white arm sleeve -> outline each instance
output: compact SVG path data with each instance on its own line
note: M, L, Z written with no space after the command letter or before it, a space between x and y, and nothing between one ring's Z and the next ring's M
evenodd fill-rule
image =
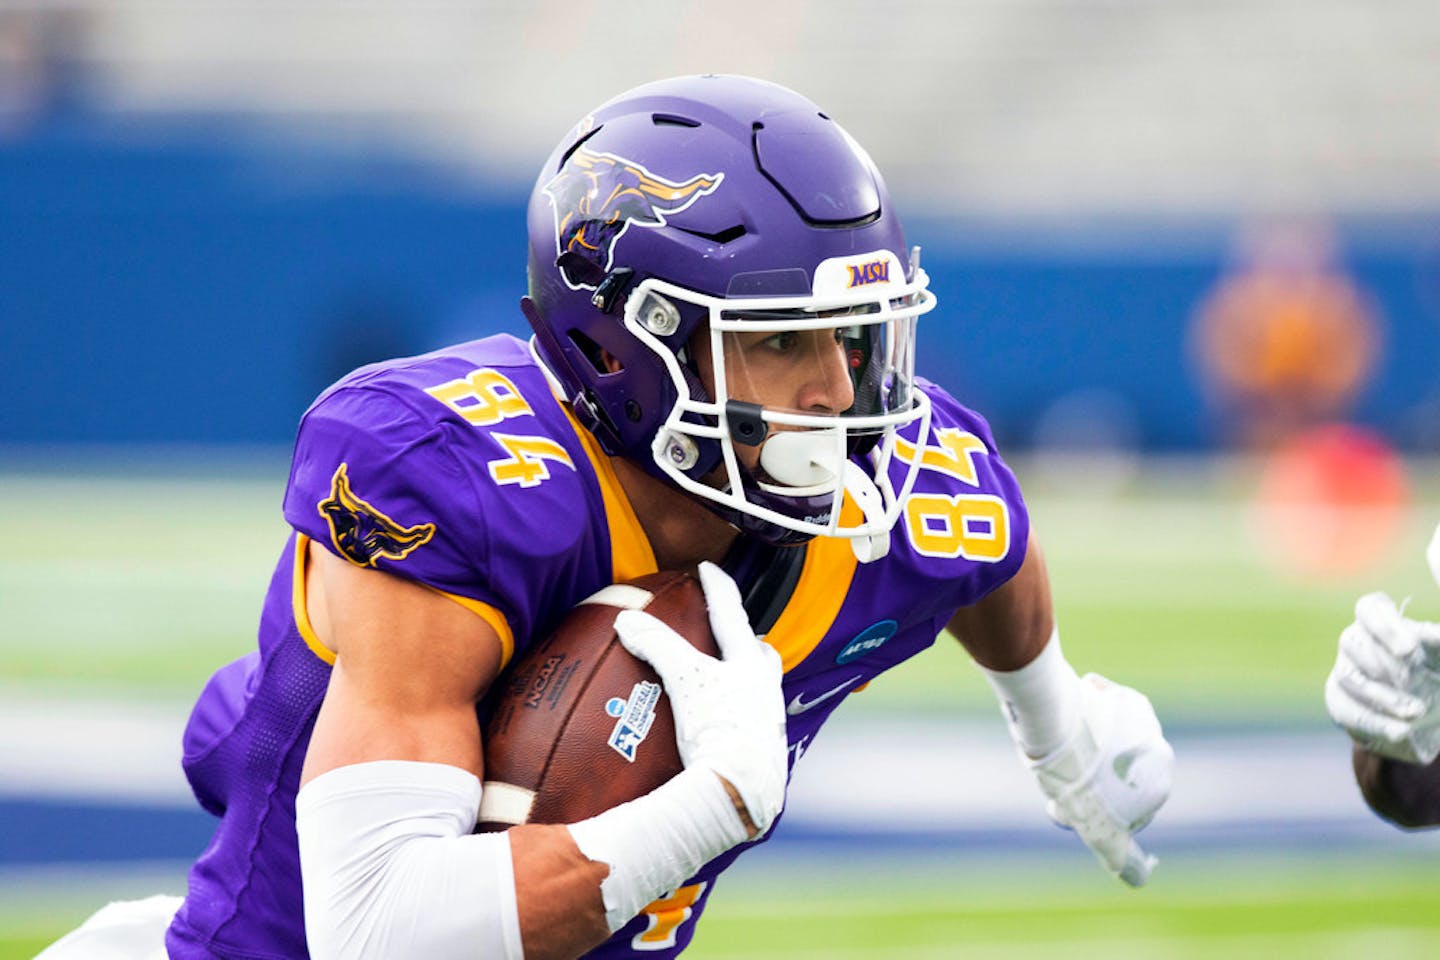
M1034 758L1048 755L1071 738L1081 722L1079 677L1063 655L1057 626L1046 645L1032 662L1014 671L996 671L980 668L1001 703L1002 713L1016 743L1027 757Z
M449 765L406 761L376 761L336 768L305 785L296 797L296 811L307 940L313 960L361 957L424 957L428 960L472 960L480 956L520 960L523 955L508 833L472 834L481 795L480 781L467 771Z
M705 864L746 839L746 831L731 799L716 773L700 767L690 767L644 797L619 805L592 818L567 826L578 848L589 860L606 863L611 870L600 886L607 924L613 934L651 902L678 887Z

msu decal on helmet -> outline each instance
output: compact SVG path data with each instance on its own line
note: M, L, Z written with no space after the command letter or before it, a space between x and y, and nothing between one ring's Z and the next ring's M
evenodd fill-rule
M632 224L650 227L665 225L666 215L676 213L718 188L725 175L698 174L680 183L655 175L637 162L580 148L569 157L558 174L543 187L554 204L557 263L568 286L595 288L612 266L615 244Z
M340 554L358 565L373 567L379 559L400 560L431 539L436 530L434 523L424 523L407 527L398 523L356 495L351 489L347 464L342 462L333 476L330 496L317 504L317 510L328 522L333 543Z

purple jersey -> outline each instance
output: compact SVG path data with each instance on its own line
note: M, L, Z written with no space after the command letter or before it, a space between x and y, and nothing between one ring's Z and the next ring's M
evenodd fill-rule
M656 571L654 555L607 459L555 395L526 343L501 336L360 369L324 393L302 419L283 507L293 531L273 575L261 619L258 651L217 671L199 698L184 736L184 768L201 805L221 818L213 840L191 870L188 895L167 935L171 957L297 958L306 956L294 808L304 754L334 657L316 638L305 615L304 559L311 540L354 562L425 583L469 607L495 627L511 659L545 636L576 603L604 586ZM1029 522L1016 482L997 454L986 423L933 385L920 382L935 408L925 447L901 441L898 457L923 463L885 559L862 566L845 540L820 538L806 545L799 579L765 638L782 654L792 766L845 695L931 644L957 608L975 602L1012 577L1024 558ZM600 957L674 957L689 941L717 876L749 843L708 864L681 888L654 904L590 955Z

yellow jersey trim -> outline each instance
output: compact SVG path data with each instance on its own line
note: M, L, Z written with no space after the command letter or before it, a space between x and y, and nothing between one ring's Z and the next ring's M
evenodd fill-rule
M514 638L513 631L504 615L494 606L475 599L432 588L437 593L455 602L479 616L494 630L501 644L501 669L508 665L514 653Z
M336 661L336 654L320 641L308 616L306 582L306 573L308 566L308 547L311 541L307 535L297 532L292 579L292 615L298 631L309 649L322 661L333 667ZM501 644L501 668L509 663L514 651L513 631L503 614L493 606L474 599L454 594L425 585L429 589L455 602L479 616L494 630Z
M621 485L610 460L591 433L578 422L569 406L562 402L561 406L583 446L595 472L601 491L609 530L612 558L612 582L618 583L628 581L643 575L657 572L658 567L653 550Z
M822 537L808 542L801 573L793 594L776 623L764 638L780 654L784 671L788 672L802 662L822 641L836 618L852 584L858 560L848 538ZM842 508L842 523L857 524L862 519L858 508L847 495Z
M336 654L321 642L315 632L308 616L306 582L306 573L308 565L308 547L311 539L303 533L297 533L292 578L292 615L298 631L309 649L322 661L333 667L336 661Z

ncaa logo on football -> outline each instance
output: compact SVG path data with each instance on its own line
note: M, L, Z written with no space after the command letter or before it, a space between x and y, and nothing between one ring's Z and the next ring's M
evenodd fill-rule
M539 708L542 699L556 670L565 659L564 653L548 657L530 681L523 703L525 707L534 709Z
M878 649L892 637L898 628L898 622L887 619L878 622L865 629L847 644L834 659L837 664L847 664Z

